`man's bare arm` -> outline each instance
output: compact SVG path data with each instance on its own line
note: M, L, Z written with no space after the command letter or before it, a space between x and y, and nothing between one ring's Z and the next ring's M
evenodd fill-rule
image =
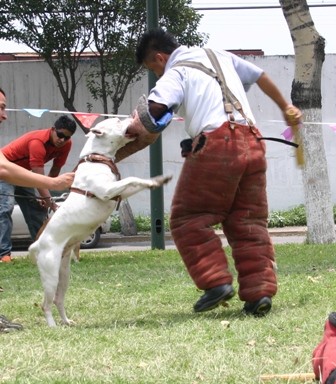
M12 184L20 186L42 188L46 188L54 190L62 190L66 189L70 187L73 181L74 177L74 173L66 173L57 177L58 178L52 178L42 175L31 172L22 167L8 161L0 150L0 179Z

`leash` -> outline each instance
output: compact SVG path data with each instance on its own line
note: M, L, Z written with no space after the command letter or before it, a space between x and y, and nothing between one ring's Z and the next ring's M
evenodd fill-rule
M47 200L51 198L49 197L35 197L23 195L11 194L0 193L1 196L15 197L24 199L37 200ZM53 199L52 196L51 199Z
M189 138L190 139L185 139L180 142L181 152L181 156L183 157L187 157L187 156L191 151L192 153L192 145L193 139ZM267 137L257 137L255 138L259 141L264 140L268 140L278 142L297 148L300 146L299 145L290 141L283 139L279 138ZM204 140L203 141L198 143L198 147L195 148L195 152L197 152L197 150L201 149L205 143Z
M266 140L278 142L297 148L299 147L299 144L283 139L279 138L269 137L257 137L258 142L259 141L262 140Z

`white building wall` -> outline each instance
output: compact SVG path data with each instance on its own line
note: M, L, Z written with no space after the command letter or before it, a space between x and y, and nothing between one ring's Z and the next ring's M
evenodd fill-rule
M17 109L27 108L55 110L64 110L63 102L56 83L47 64L42 62L0 62L0 86L6 91L8 108ZM302 179L301 171L296 167L295 148L267 140L268 173L267 171L269 210L287 209L304 203ZM322 91L322 107L324 141L326 150L333 200L336 204L336 174L334 165L336 154L336 133L330 129L330 123L336 124L335 112L336 108L336 55L327 55L323 68ZM162 134L162 152L164 173L175 175L173 181L164 187L164 200L165 212L169 212L173 193L183 162L180 156L180 141L186 137L183 122L174 121ZM286 126L276 105L254 85L247 94L258 123L259 128L264 136L280 137ZM60 114L44 113L41 118L36 118L23 111L17 112L8 111L8 120L1 125L0 146L4 145L15 138L30 130L50 127ZM256 56L246 58L265 70L273 79L289 100L294 71L294 56ZM146 149L122 161L118 166L123 178L132 175L149 178L149 150ZM86 61L79 66L83 76L78 85L75 104L78 111L86 112L88 102L93 105L92 112L102 113L102 107L90 97L85 85L85 72L89 66ZM130 87L119 111L120 115L131 113L140 95L147 92L147 77ZM134 214L150 214L150 191L145 191L129 199ZM64 171L72 170L77 163L79 154L86 139L82 131L79 127L74 137L74 145Z

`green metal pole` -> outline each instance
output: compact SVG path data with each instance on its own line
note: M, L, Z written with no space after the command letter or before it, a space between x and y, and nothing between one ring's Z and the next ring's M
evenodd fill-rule
M151 245L152 249L165 249L165 239L164 216L164 208L163 187L161 187L151 191ZM156 142L150 146L150 176L152 177L163 174L162 147L162 135L156 141ZM159 12L158 0L146 0L147 18L147 25L148 29L158 28ZM148 79L148 86L149 90L155 86L156 80L155 75L150 71Z

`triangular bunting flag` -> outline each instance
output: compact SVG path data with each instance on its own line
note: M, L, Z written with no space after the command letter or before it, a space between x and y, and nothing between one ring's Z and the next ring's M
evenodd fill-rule
M24 109L26 108L22 109L27 112L31 115L35 117L39 117L40 118L44 112L48 112L50 110L46 109Z
M91 128L91 127L94 122L100 115L101 114L87 113L73 113L74 116L80 121L83 126L87 128Z
M285 138L285 140L291 141L293 137L293 133L291 128L290 126L286 128L287 129L280 134Z

